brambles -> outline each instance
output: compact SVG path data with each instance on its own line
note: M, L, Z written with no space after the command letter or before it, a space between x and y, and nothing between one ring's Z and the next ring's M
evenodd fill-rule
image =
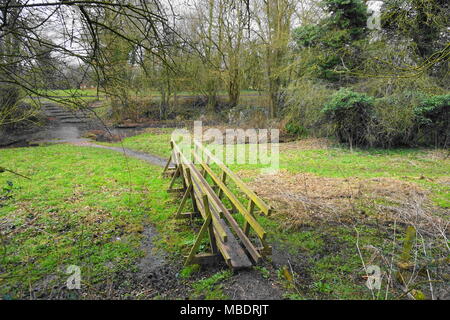
M287 133L291 134L298 137L307 136L307 130L302 126L293 122L288 122L290 123L287 123L285 128L286 128Z

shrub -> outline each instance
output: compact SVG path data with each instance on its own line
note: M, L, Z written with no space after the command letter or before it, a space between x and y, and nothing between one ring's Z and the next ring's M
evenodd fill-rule
M317 42L320 38L321 37L324 30L320 26L314 25L307 25L305 26L300 26L293 30L292 38L296 43L299 48L309 47L312 46L317 45Z
M0 136L4 131L4 133L31 129L40 123L45 121L45 118L40 109L40 104L35 102L27 103L23 102L22 99L24 95L24 92L14 85L2 84L0 87Z
M246 125L252 128L264 128L267 126L268 114L267 109L259 106L255 106L243 105L240 104L235 107L227 111L226 115L230 124Z
M375 110L375 119L369 132L367 139L370 146L387 148L399 146L410 146L415 145L414 122L414 108L423 96L421 93L408 91L403 93L390 95L382 98L376 99L374 104Z
M368 144L368 139L369 131L374 119L374 98L362 93L358 93L347 89L341 89L332 96L330 101L325 105L322 111L325 115L327 120L331 125L334 133L340 142L349 143L351 148L355 145L363 146Z
M324 105L329 99L330 95L334 92L322 84L320 83L302 79L292 83L287 90L286 104L286 108L283 110L286 123L284 127L289 134L299 134L302 130L301 134L308 134L316 136L321 136L326 135L327 129L323 122L323 116L321 112Z
M285 127L287 133L298 137L307 136L308 133L306 129L302 126L294 122L288 122Z
M152 99L150 98L131 97L127 95L118 96L111 99L111 118L118 122L129 119L133 121L138 121L141 116L145 113L152 104ZM161 112L160 110L157 111Z
M389 96L399 96L404 95L405 97L412 97L414 92L417 96L425 94L434 95L446 94L446 91L439 87L436 80L426 75L422 75L417 77L405 78L400 77L398 78L393 77L388 79L384 78L367 78L351 86L354 91L363 92L376 98L381 98ZM381 68L377 60L373 61L373 59L367 59L366 64L363 70L373 70L373 73L381 73L379 74L387 73L387 70ZM397 58L398 60L399 51L393 52L391 48L383 47L379 49L380 54L387 51L394 56L392 59Z
M437 147L446 147L450 133L450 125L449 121L450 115L450 94L438 95L426 97L416 106L414 110L417 134L417 140L419 144L434 145Z

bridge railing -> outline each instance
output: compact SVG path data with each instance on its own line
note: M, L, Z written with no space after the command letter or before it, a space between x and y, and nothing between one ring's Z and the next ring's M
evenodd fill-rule
M249 267L257 263L265 256L271 254L271 248L267 241L267 233L257 220L257 213L269 215L273 210L219 159L210 152L201 142L194 140L193 148L181 148L173 139L171 143L172 151L171 156L164 169L164 174L169 172L173 175L169 188L170 192L179 191L184 193L179 207L175 214L176 218L192 217L199 214L203 217L204 223L188 256L185 263L201 263L216 258L220 252L229 266L234 269ZM211 249L210 253L200 255L196 254L202 240L205 236L208 231ZM193 212L182 212L189 198L192 202ZM178 189L174 188L175 181L180 177L183 187ZM240 214L244 223L242 228L235 218L235 214ZM239 199L239 193L247 199L247 206ZM225 202L231 203L231 208L226 208ZM213 171L213 164L217 167L219 172ZM234 189L230 184L231 180L234 184Z

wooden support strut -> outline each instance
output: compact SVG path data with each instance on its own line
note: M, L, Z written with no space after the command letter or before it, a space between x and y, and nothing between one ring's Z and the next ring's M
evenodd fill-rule
M232 172L229 168L224 165L222 161L218 159L207 149L199 142L196 140L194 140L194 145L196 146L222 169L238 186L243 192L247 194L248 197L254 201L256 205L260 208L261 211L267 215L270 215L272 208L266 205L263 200L258 197L253 191L249 189L243 181Z
M225 219L227 219L230 225L233 230L240 239L255 262L258 263L261 258L261 255L248 238L248 234L244 233L236 221L220 201L221 209ZM220 188L228 195L230 200L234 197L230 190L226 187L224 185L212 171L209 167L202 162L201 164ZM252 226L254 226L263 239L265 238L265 232L253 217ZM238 198L233 198L236 203L240 205L241 210L243 209L242 204L236 199ZM242 211L243 215L248 215L246 212ZM216 196L219 202L218 196ZM196 156L194 153L194 157Z
M252 214L248 212L242 204L226 185L217 177L210 167L203 162L201 162L202 167L205 169L213 180L225 194L229 199L234 207L240 211L246 220L246 222L252 226L258 235L262 239L266 239L266 233L256 220ZM194 157L198 157L195 155L194 153ZM196 159L199 160L201 159Z
M246 268L252 266L249 256L257 264L264 255L270 254L271 249L265 241L266 233L256 220L255 215L256 208L267 214L272 210L230 170L198 142L194 140L194 150L191 151L194 158L200 166L200 170L189 160L185 156L175 142L171 140L172 154L165 167L163 172L167 171L172 161L176 166L170 183L169 192L183 191L183 196L175 214L175 219L190 217L199 212L204 221L189 254L186 259L185 265L192 263L209 263L215 260L220 253L231 268L235 269ZM247 209L226 185L227 177L230 177L249 198ZM241 213L245 220L243 230L222 202L224 195L230 201L233 211ZM196 254L207 232L211 248L211 253ZM262 247L256 247L249 239L250 230L254 230ZM209 164L210 160L221 168L221 176L217 175L211 168ZM192 201L194 212L183 212L189 197ZM178 176L182 178L183 188L176 189L172 188ZM210 186L206 179L209 175L215 185ZM205 155L206 161L196 153ZM248 253L243 252L244 247Z
M194 257L201 243L202 238L203 238L206 233L206 232L210 230L210 226L212 221L212 217L211 212L209 207L209 203L207 195L203 195L202 199L203 201L203 207L205 212L206 218L196 238L196 240L186 260L184 265L186 266L190 264ZM211 233L210 235L210 241L211 239Z
M197 201L201 204L201 195L206 194L215 195L211 188L197 169L192 163L188 162L186 158L180 153L178 153L178 159L186 168L190 168L191 176L193 182L194 190L194 195ZM213 202L213 207L214 211L212 217L215 228L223 242L226 242L228 236L225 230L226 226L220 219L220 209L217 209L217 202ZM177 153L178 150L175 144L174 148ZM206 218L201 209L200 211L205 219Z
M167 171L171 162L172 162L172 156L171 154L163 170L162 175L164 175Z
M194 204L195 200L192 193L193 189L192 179L190 173L190 169L186 168L185 172L188 181L188 185L184 194L181 202L175 214L175 218L177 219L181 218L190 217L194 214L193 213L189 215L187 214L183 214L182 211L188 199L190 196Z
M170 183L169 188L168 190L170 191L174 190L173 188L174 182L175 184L176 179L180 174L181 167L182 166L178 165L174 174L172 178Z

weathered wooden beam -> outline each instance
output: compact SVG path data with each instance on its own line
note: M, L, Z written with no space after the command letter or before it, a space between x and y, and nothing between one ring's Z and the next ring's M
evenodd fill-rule
M252 214L247 210L233 193L221 180L212 170L206 163L200 162L200 163L204 169L210 176L213 180L220 188L236 208L244 217L249 225L254 229L256 233L261 239L265 239L266 233L260 225ZM201 159L198 159L197 155L193 154L199 162Z
M257 248L259 252L260 252L262 256L265 256L272 255L272 246L266 245L267 246L259 247Z
M184 170L186 171L186 175L188 187L186 189L181 202L176 212L175 217L178 218L178 217L181 213L185 205L188 198L188 197L192 197L192 189L193 187L191 178L190 174L190 170L191 169L187 168ZM195 201L195 199L192 199L192 201Z
M226 176L227 178L226 172L222 170L221 175L221 180L224 185L226 185ZM223 194L223 190L219 188L218 196L220 200L221 199L222 199Z
M218 252L217 244L216 242L214 230L214 226L211 222L208 227L208 230L211 248L212 253L215 254ZM205 195L202 200L203 200L203 204L205 211L208 216L211 216L212 214L209 205L208 195Z
M249 200L248 209L248 213L252 216L254 217L254 215L253 213L255 205L253 201L251 200ZM250 229L250 225L248 221L245 221L244 225L244 229L243 230L245 235L248 236L249 234ZM263 239L265 238L260 238Z
M186 159L183 154L179 153L178 147L174 143L174 149L178 156L181 164L183 162L185 167L190 168L192 181L198 188L196 189L194 186L194 191L199 190L197 191L203 194L208 194L210 198L216 196L216 195L211 188L204 178L195 166ZM215 200L212 204L217 210L216 214L213 214L213 221L216 226L217 230L221 236L222 239L225 243L227 236L224 230L226 226L223 222L220 222L221 215L223 215L219 206L218 208L218 203L220 203L220 200L214 199ZM199 198L196 205L199 206L199 202Z
M172 177L176 170L176 168L172 169L168 169L163 175L163 177Z
M196 238L196 240L190 251L190 252L186 260L184 265L186 266L190 264L201 243L201 241L204 236L208 230L210 225L212 221L211 213L209 209L208 199L206 195L204 195L202 201L203 199L203 204L205 208L205 213L207 214L206 219L203 224Z
M220 254L216 253L217 254L209 253L202 253L200 254L196 254L191 260L191 264L208 265L213 265L217 264L220 260L221 257Z
M257 206L267 215L270 215L272 209L250 189L248 187L242 180L231 171L228 167L224 165L222 161L216 157L198 141L194 139L194 143L198 148L200 150L205 154L229 176L247 196L254 201Z
M185 188L177 188L175 189L171 188L173 189L168 189L167 192L171 193L184 192L185 190Z
M225 223L221 220L217 212L218 211L212 210L213 212L212 216L213 222L213 223L220 238L221 238L223 242L227 242L228 240L228 235L226 231L225 232L226 227ZM200 188L198 188L198 189L194 187L195 190L194 195L196 199L197 206L204 219L206 218L205 212L203 207L201 198L202 196ZM194 180L194 182L193 180L194 185L198 186L198 182Z
M195 212L184 212L177 214L175 217L175 219L189 219L194 217L197 213Z
M218 230L216 227L214 230L216 237L217 245L219 250L222 254L226 263L232 268L236 270L243 268L251 267L252 264L241 247L232 234L227 225L225 225L224 230L227 235L227 242L223 242L222 239L217 232ZM235 220L234 222L233 230L237 231L238 234L243 235L242 231L237 224ZM212 216L217 215L217 209L215 206L211 206ZM217 200L217 195L213 194L211 204L215 200ZM247 243L244 238L244 243L249 246L253 246L252 245L247 238ZM254 248L255 255L260 256L258 252ZM221 219L219 223L224 223ZM220 201L219 203L223 206ZM194 184L196 183L194 179ZM198 198L198 203L200 200ZM255 261L259 260L257 258ZM201 205L201 201L199 204Z
M162 175L166 174L166 172L169 168L169 166L171 162L172 158L172 154L171 154L163 170Z
M172 190L172 189L177 177L179 176L180 172L181 166L178 166L174 174L170 183L168 191Z
M254 246L228 211L224 206L221 200L205 178L210 173L205 167L210 169L207 163L203 166L201 171L181 153L176 143L172 141L171 143L173 150L173 159L178 168L176 175L182 177L184 186L186 186L186 190L176 216L191 217L193 213L181 213L182 209L190 195L194 205L203 218L204 222L195 242L185 263L188 264L194 262L201 240L208 231L211 246L212 254L220 252L224 258L225 262L233 269L238 269L251 267L252 263L240 244L236 239L230 228L234 230L237 236L241 239L242 243L254 261L258 262L261 257L260 253ZM225 184L227 173L222 170L222 175L218 180ZM219 188L219 193L225 194L217 183L213 181ZM226 224L224 218L231 224ZM234 202L231 206L235 207ZM210 159L209 155L206 156Z
M231 215L220 200L217 195L213 194L212 197L216 202L221 209L224 216L228 221L233 230L234 230L245 246L249 253L251 255L255 262L259 262L261 256L254 246L242 230L236 221ZM217 184L222 188L221 182L214 173L208 165L203 162L200 162L205 169L210 175ZM234 197L234 195L229 190L226 186L223 190L227 196L230 194ZM237 203L241 206L239 207L243 209L243 205L236 199ZM255 219L256 225L259 225ZM264 231L261 226L260 229ZM255 225L255 223L252 224Z

